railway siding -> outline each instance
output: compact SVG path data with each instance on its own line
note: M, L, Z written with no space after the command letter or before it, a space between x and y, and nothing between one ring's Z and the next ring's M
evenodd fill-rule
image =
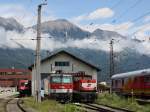
M105 109L109 111L116 112L134 112L126 109L125 109L113 107L104 105L96 104L88 104L90 105L97 108L101 108Z
M14 98L8 102L6 107L6 111L9 112L26 112L24 111L23 111L19 108L18 103L18 98Z
M19 99L17 103L18 107L23 111L21 112L38 112L32 108L27 107L29 108L23 106L23 100L21 99Z
M148 99L136 99L137 102L141 105L150 104L150 99L146 100Z
M84 108L88 111L85 112L92 112L90 111L95 112L132 112L134 111L125 110L127 109L116 108L108 106L97 104L84 103L78 104L75 103L76 106Z

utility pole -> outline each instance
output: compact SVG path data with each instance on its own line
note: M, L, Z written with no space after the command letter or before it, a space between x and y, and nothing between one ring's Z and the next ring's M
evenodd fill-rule
M36 102L40 103L41 101L41 79L40 64L41 56L40 56L41 42L41 11L42 5L48 5L46 4L42 4L38 5L38 12L37 27L37 37L36 52Z
M114 50L113 49L114 39L111 39L110 44L110 94L112 91L112 85L111 78L113 74L114 76Z

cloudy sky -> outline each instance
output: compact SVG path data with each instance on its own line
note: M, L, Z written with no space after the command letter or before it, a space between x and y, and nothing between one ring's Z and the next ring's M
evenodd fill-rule
M124 35L130 35L136 32L135 35L142 37L149 35L150 35L150 6L149 8L150 1L148 0L48 0L48 5L43 7L43 21L48 20L61 19L59 18L67 19L76 24L82 28L86 30L92 31L96 29L96 28L100 28L105 30L109 30L116 31ZM20 22L26 26L30 26L36 23L37 5L43 1L41 0L1 0L0 3L1 10L0 11L0 16L5 17L14 17Z
M115 50L120 51L127 47L134 48L138 51L150 56L150 51L149 53L150 46L149 41L150 43L150 10L149 3L150 5L150 0L47 0L48 5L43 7L42 12L42 21L45 21L59 19L66 19L77 25L83 29L91 32L98 28L105 30L115 31L125 36L130 37L129 40L123 40L115 44ZM32 25L36 24L37 18L37 5L43 2L40 0L0 0L0 17L4 17L7 18L11 17L15 18L18 22L22 24L26 27L32 26ZM109 50L109 44L110 40L105 41L99 40L95 40L92 36L92 38L80 40L69 40L65 43L62 43L49 38L42 40L42 48L47 49L51 49L51 50L64 47L75 47L93 49L99 49L107 51ZM29 38L36 37L36 33L30 29L22 34L14 31L6 31L2 28L0 28L0 35L1 39L0 43L0 47L6 44L12 47L18 47L18 43L17 45L16 42L29 48L35 49L35 41L28 40L28 41L21 40L13 42L10 37L17 38L25 38L25 39ZM139 44L129 41L133 37L142 40L147 40Z

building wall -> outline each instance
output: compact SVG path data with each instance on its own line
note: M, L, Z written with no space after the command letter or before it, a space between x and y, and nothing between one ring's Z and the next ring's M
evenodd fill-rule
M41 64L41 73L51 73L57 70L61 70L65 72L74 73L81 71L84 71L86 74L91 75L92 75L92 78L97 80L97 70L94 68L93 68L90 66L78 60L77 60L71 56L65 53L61 53L59 54L58 54L54 57L53 57L50 59ZM55 66L55 61L69 61L70 65L71 66L60 66L62 67ZM36 73L35 72L35 71L32 67L32 74ZM32 88L34 89L34 84L32 84ZM34 94L34 90L32 90L33 95ZM35 77L34 74L32 77ZM34 83L34 81L31 82Z
M65 54L66 53L62 53L58 55L57 55L50 60L48 60L42 64L40 65L42 65L41 68L41 73L50 73L56 70L62 70L66 72L70 72L68 73L72 72L72 73L81 71L85 71L85 73L94 76L92 75L97 75L97 73L96 69L95 69L80 61L75 59L69 55ZM63 66L59 67L55 66L55 61L68 61L70 62L70 66Z

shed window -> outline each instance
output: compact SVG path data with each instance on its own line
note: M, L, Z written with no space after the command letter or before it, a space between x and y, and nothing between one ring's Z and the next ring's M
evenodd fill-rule
M112 88L114 85L114 80L112 80L111 82L112 84Z
M71 64L67 61L60 61L62 62L56 61L55 64L55 66L69 66Z
M124 86L124 79L122 79L122 86Z
M117 88L118 84L118 80L115 80L115 85Z

